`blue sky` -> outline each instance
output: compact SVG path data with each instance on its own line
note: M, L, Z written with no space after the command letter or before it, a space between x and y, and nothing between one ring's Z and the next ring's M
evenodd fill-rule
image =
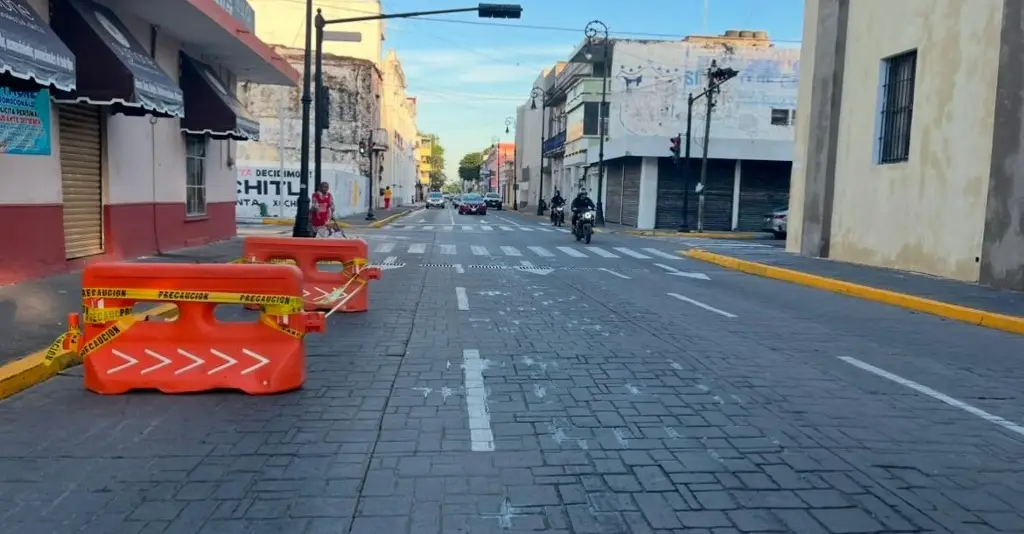
M439 22L435 20L404 19L387 22L385 49L396 49L406 74L409 94L418 98L418 129L437 134L446 150L446 171L449 177L455 177L457 163L466 152L485 148L496 135L511 143L514 134L504 134L506 116L515 118L517 106L525 102L540 70L566 58L584 38L583 29L590 20L599 19L608 25L612 37L662 39L676 39L686 35L704 33L704 0L561 0L520 0L524 17L517 21L480 19L471 13L442 17L459 22ZM706 33L714 35L729 29L767 30L771 39L793 42L801 40L803 0L708 0ZM472 1L382 0L385 13L474 5Z

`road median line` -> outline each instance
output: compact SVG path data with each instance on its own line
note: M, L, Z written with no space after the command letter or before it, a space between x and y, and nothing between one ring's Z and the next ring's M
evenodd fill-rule
M1024 335L1024 317L1018 317L980 310L908 294L853 283L798 271L740 259L697 249L678 251L683 256L711 263L728 269L832 292L902 308L961 322L1017 334Z
M52 365L47 365L45 361L46 349L44 349L7 363L0 366L0 401L44 382L65 370L82 363L75 358L65 358L56 360ZM160 304L147 311L134 314L136 319L142 321L152 318L175 316L178 308L172 304Z

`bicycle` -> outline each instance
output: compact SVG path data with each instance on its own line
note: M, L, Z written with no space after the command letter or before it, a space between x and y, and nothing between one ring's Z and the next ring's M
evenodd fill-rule
M339 234L341 238L347 238L343 230L333 217L326 226L317 229L317 238L331 238Z

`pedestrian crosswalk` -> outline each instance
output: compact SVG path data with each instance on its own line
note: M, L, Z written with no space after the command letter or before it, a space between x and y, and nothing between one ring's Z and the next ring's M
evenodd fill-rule
M554 259L559 258L571 258L575 259L592 258L614 259L623 257L645 260L681 260L679 255L650 247L636 248L623 247L575 246L496 246L419 243L382 242L371 245L371 251L376 255L407 254L413 256L425 256L433 254L444 256L469 256L481 258L487 257L536 258Z
M569 229L562 227L558 228L543 226L536 226L501 224L400 224L396 225L389 225L387 229L397 230L416 231L439 232L489 232L500 231L513 232L570 233Z

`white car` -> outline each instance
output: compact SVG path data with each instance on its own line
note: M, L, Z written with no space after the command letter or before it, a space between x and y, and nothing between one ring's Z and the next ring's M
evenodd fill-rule
M439 208L443 209L445 206L445 201L442 193L438 192L432 192L428 194L425 208L429 209L432 208Z
M784 239L787 235L787 226L788 208L780 208L769 214L765 215L763 230L772 233L776 239Z

